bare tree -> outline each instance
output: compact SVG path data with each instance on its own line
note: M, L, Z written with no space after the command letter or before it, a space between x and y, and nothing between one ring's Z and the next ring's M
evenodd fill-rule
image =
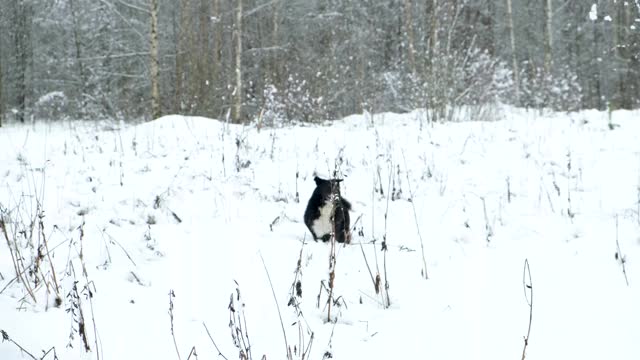
M198 22L197 37L194 46L198 47L195 50L196 58L194 62L195 67L195 75L192 82L196 83L194 94L197 100L196 104L196 110L199 115L207 115L212 100L211 83L211 73L210 58L211 54L210 45L210 38L209 25L211 20L210 15L209 0L200 0L198 5Z
M614 45L614 59L617 64L614 68L616 75L616 91L612 100L611 110L622 108L628 109L633 107L633 94L637 94L637 83L634 87L634 73L638 73L637 67L638 57L633 55L633 51L629 45L633 43L631 32L633 26L634 20L632 16L633 7L626 3L621 1L614 4L616 13L615 20L616 18ZM640 1L638 4L638 10L640 13ZM635 59L635 67L632 63Z
M287 116L302 119L337 118L368 109L379 111L401 111L424 106L436 112L461 105L485 104L496 99L485 86L500 81L497 101L524 106L550 106L561 111L607 106L611 109L640 107L640 32L637 25L640 9L635 1L471 0L381 0L373 6L367 2L315 0L125 0L82 1L78 0L4 0L0 18L2 76L2 106L19 121L26 121L30 113L40 117L98 117L149 118L167 110L190 115L217 116L228 113L234 122L253 117L262 110L269 85L275 86L287 106ZM557 96L548 96L547 89L565 89ZM593 4L597 4L597 17L587 15ZM152 20L150 7L155 3L158 9ZM437 116L444 122L451 116ZM155 25L155 38L150 34Z
M272 6L273 7L272 26L272 33L271 46L275 48L279 45L280 39L280 30L281 2L279 1L275 1ZM280 77L280 73L279 64L277 56L272 56L270 64L271 70L271 82L277 86L280 86L282 83Z
M413 12L411 0L404 0L405 29L405 32L408 44L407 49L409 62L409 66L412 74L416 74L415 45L412 12Z
M243 76L242 61L242 35L243 0L237 0L236 15L236 21L234 30L234 34L236 42L235 57L235 78L234 101L232 114L232 118L235 123L240 123L242 116L243 91L242 74Z
M221 77L220 70L220 64L222 52L222 30L223 32L220 3L220 0L213 0L212 8L213 34L213 44L211 69L212 79L212 86L217 87L217 84Z
M438 41L438 29L439 25L438 20L438 0L432 0L430 22L429 47L430 58L433 59L433 57L437 51ZM429 18L429 16L426 17Z
M188 27L189 15L188 17L189 0L180 0L179 10L180 18L178 25L178 28L175 47L176 51L175 68L175 100L174 111L177 113L181 113L184 109L184 97L187 67L187 60L186 62L187 52L186 48L188 43L187 39L189 30Z
M17 71L15 72L16 80L16 86L15 99L17 107L17 119L24 124L26 114L27 84L27 70L30 41L31 18L30 14L31 4L24 0L17 0L14 5L15 14L14 19L16 25L14 30L13 37L15 49L15 60Z
M552 30L552 21L553 17L552 0L544 0L544 19L545 17L544 26L544 70L546 78L551 76L552 62L552 51L553 47Z
M73 23L72 27L74 48L75 52L75 63L77 67L79 88L78 90L78 94L80 101L80 116L84 118L87 103L86 99L87 93L86 89L87 83L86 75L83 58L80 26L80 21L75 0L69 0L69 10L70 8Z
M514 91L515 101L518 105L520 100L519 87L519 73L517 57L515 41L514 28L513 19L512 0L506 0L507 10L507 25L509 36L509 40L511 52L511 58L513 75L514 87Z
M2 88L3 90L2 71L2 48L0 45L0 127L2 127L3 118L4 114L4 102L3 93Z
M592 76L589 77L592 79L591 87L592 85L591 96L593 102L592 106L597 109L604 110L604 104L603 100L606 96L606 92L603 85L603 66L602 61L595 63L592 67ZM603 28L602 24L604 21L604 16L598 13L592 24L593 35L592 53L594 59L602 58L602 48L603 36L602 32Z
M151 0L150 9L151 26L150 41L150 57L151 62L150 66L151 90L152 116L154 119L159 118L161 114L160 105L159 80L159 70L158 47L158 0Z
M426 14L425 18L429 20L429 26L425 27L429 30L429 40L427 46L429 56L427 60L428 64L432 67L429 70L432 76L434 70L433 65L438 48L438 29L440 26L438 16L438 0L431 0L431 12ZM429 7L426 8L429 10Z

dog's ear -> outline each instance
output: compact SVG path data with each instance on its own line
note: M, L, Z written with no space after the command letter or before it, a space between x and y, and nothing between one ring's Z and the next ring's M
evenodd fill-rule
M317 186L321 186L319 185L326 182L326 180L322 179L317 176L316 177L315 175L314 180Z

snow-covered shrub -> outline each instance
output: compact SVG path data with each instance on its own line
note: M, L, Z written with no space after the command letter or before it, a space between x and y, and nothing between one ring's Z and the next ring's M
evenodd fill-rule
M466 106L467 110L462 120L492 120L489 116L492 112L486 109L492 109L494 105L505 97L512 86L512 77L510 71L504 62L491 57L487 51L474 47L464 50L454 50L450 52L434 56L430 71L426 76L425 92L427 114L430 121L445 121L460 120L462 106Z
M513 87L513 79L512 72L504 62L493 57L486 50L474 49L469 50L469 60L463 68L465 80L458 92L460 93L460 103L466 105L480 105L488 103L494 103L499 100L503 100L509 93Z
M33 110L35 118L42 119L59 119L69 116L67 115L69 108L69 102L65 94L61 91L53 91L40 96L34 104Z
M520 77L521 81L520 87L521 91L520 105L537 108L548 108L556 110L562 110L573 111L579 109L581 102L581 96L582 90L578 81L575 71L566 65L560 65L560 70L555 74L546 74L543 68L532 66L524 70Z
M297 76L289 76L286 87L283 94L284 106L286 113L286 118L298 121L310 121L316 107L320 103L321 99L314 99L308 87L308 84L306 80L302 80Z
M281 95L274 85L267 85L264 90L264 105L260 117L261 117L259 126L274 127L282 127L286 120L286 109Z
M417 108L421 108L425 106L426 90L426 86L423 80L418 75L408 73L404 71L395 70L384 72L380 75L380 79L376 82L382 84L380 91L381 95L379 101L373 103L374 107L371 109L374 113L378 111L375 107L378 104L383 104L390 107L389 110L395 112L407 112Z

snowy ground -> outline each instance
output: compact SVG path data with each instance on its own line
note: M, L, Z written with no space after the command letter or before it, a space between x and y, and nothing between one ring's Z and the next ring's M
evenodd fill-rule
M640 112L614 112L615 130L609 130L605 112L540 115L506 108L504 119L489 123L472 122L426 125L421 113L354 116L322 126L301 125L277 130L226 125L214 120L173 116L136 126L71 122L0 128L0 199L13 253L20 252L27 286L14 280L16 274L7 242L0 231L0 328L10 338L0 343L0 360L30 359L15 343L39 359L54 346L59 359L187 359L194 346L199 359L218 359L218 354L202 323L227 359L238 358L229 327L230 295L240 291L253 359L286 359L284 328L293 359L303 358L297 349L311 346L305 358L318 360L330 355L336 359L520 359L530 321L523 279L525 258L529 260L533 292L532 320L527 359L640 359L640 140ZM313 173L332 174L336 167L344 178L342 194L353 203L352 222L359 217L352 246L338 246L334 295L341 306L331 306L332 322L327 323L326 292L317 300L322 281L328 281L330 245L312 242L301 217L314 186ZM390 307L375 290L367 264L389 282ZM301 280L300 314L289 303L296 278ZM90 352L86 353L78 328L82 310ZM58 283L62 304L56 309L53 283ZM268 270L282 319L282 326L262 258ZM169 312L171 290L176 295L172 299L174 345ZM386 276L381 243L386 231ZM40 231L37 203L45 211ZM627 285L615 240L625 261ZM295 271L302 248L301 274ZM426 260L428 280L424 279L423 253Z

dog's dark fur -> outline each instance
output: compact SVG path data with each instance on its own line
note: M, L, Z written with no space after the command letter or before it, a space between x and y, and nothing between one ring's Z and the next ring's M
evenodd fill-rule
M350 224L349 210L351 210L351 204L340 195L339 183L343 180L341 179L324 180L316 176L314 179L316 187L308 203L304 216L304 221L309 230L316 241L320 239L325 242L330 240L332 229L334 233L336 241L342 243L350 243L351 235L349 228ZM332 201L332 193L338 197Z

